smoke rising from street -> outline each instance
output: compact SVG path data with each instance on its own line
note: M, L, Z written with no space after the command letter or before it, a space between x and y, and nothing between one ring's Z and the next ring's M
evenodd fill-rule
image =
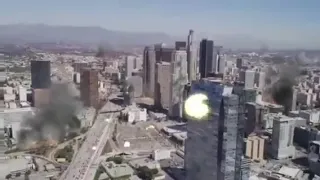
M65 136L67 132L71 129L76 129L80 128L80 122L74 116L78 108L80 103L76 101L71 93L69 88L67 84L52 84L50 91L51 95L50 102L49 104L44 106L31 118L26 119L22 122L20 131L18 136L18 140L19 146L24 147L28 147L31 143L48 140L61 141Z
M286 113L290 110L293 94L293 87L296 83L295 77L296 78L299 74L299 70L298 66L294 65L285 65L279 68L279 78L277 81L272 84L270 91L272 97L274 102L281 105L285 107L285 113Z

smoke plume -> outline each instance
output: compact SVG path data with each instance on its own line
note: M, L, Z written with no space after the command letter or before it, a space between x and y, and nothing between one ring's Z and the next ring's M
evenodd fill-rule
M52 84L50 91L51 95L49 104L44 106L31 118L26 119L22 123L20 132L18 138L18 142L20 147L26 147L32 143L40 141L52 140L57 141L61 141L65 136L67 132L71 129L75 129L80 128L80 124L79 120L75 118L75 114L79 104L75 99L71 93L69 88L67 84Z
M292 65L285 65L279 68L279 78L276 82L272 84L270 91L272 97L274 102L281 105L285 107L285 113L287 113L290 109L292 101L293 93L293 87L296 83L295 78L298 76L299 70L298 66Z

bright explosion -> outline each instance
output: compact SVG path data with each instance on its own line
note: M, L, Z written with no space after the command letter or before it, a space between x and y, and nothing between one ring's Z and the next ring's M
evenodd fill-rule
M210 110L210 107L204 102L209 99L208 98L205 94L194 94L187 98L187 99L185 102L184 108L186 113L189 117L193 118L196 120L201 120L209 114Z

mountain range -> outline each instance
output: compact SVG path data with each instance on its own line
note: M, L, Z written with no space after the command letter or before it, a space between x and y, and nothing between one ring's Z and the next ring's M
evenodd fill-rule
M186 39L188 30L186 30L185 38L172 36L165 33L145 32L129 32L110 30L100 27L89 27L67 26L55 26L43 24L11 24L7 25L0 25L0 43L47 43L58 42L84 44L106 44L112 47L131 46L143 46L163 42L171 45L174 41ZM228 48L254 48L258 49L262 46L263 42L247 35L214 35L214 39L218 44Z

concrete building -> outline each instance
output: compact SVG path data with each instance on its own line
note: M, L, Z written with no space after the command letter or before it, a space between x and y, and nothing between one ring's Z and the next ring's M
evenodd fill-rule
M183 41L176 41L175 44L175 50L186 50L187 48L187 42Z
M194 32L193 30L189 30L188 38L187 49L187 64L188 68L187 72L188 74L188 82L190 83L195 80L196 80L197 72L197 54L196 49L193 43L194 36Z
M248 136L247 140L246 141L246 153L245 153L247 157L254 161L263 163L265 159L264 157L265 149L265 142L267 137L259 136L253 134L253 135Z
M246 133L248 135L254 132L254 131L263 129L263 119L266 112L266 109L264 108L265 107L254 102L248 102L250 103L246 103L247 114Z
M227 87L215 81L205 80L200 80L199 82L195 82L191 87L191 94L198 93L203 93L207 95L209 99L209 105L212 113L206 118L201 121L196 121L190 118L187 123L187 128L188 138L185 143L185 168L187 175L185 180L206 179L234 180L237 177L241 177L241 162L237 160L237 155L243 153L243 150L237 148L238 116L239 101L238 96L232 94L232 87ZM199 149L203 150L199 154ZM218 133L224 131L224 134Z
M173 54L171 68L172 66L171 81L169 95L170 102L168 115L174 117L182 117L182 111L183 93L184 85L188 84L187 67L187 55L186 51L175 51Z
M32 89L33 100L32 105L34 107L40 108L50 103L51 94L50 89Z
M35 111L33 108L27 107L29 108L21 108L11 109L7 109L0 111L0 134L5 134L4 129L10 127L11 129L11 137L18 141L17 136L17 135L20 129L20 126L21 124L25 119L33 117L35 113ZM1 142L1 137L0 140Z
M35 89L46 89L50 88L51 84L51 76L50 61L31 61L31 83L32 83L31 87Z
M259 72L258 75L258 87L259 91L262 91L263 90L265 86L265 82L266 76L265 72Z
M139 108L135 105L131 105L133 106L128 106L125 111L126 114L127 112L128 117L127 121L130 123L138 122L143 121L147 121L147 110L144 108Z
M134 175L134 170L127 164L116 164L113 162L108 162L102 161L102 163L101 164L105 171L108 175L110 179L114 179L129 178Z
M125 75L127 78L131 77L133 72L134 72L136 64L136 57L134 56L126 56L125 63Z
M74 72L79 73L81 73L81 69L87 68L88 67L88 63L84 62L77 62L73 63Z
M155 87L156 79L156 56L155 51L153 47L147 47L144 49L143 62L143 82L144 96L152 98L154 98Z
M308 158L309 166L310 170L317 175L320 176L320 141L311 141L309 144Z
M141 97L143 93L143 79L139 76L133 76L129 78L126 81L127 84L132 86L134 89L134 95L135 99L137 97Z
M226 56L225 56L218 54L217 57L218 60L216 61L218 62L217 66L217 70L216 72L220 74L225 74L225 68L226 60Z
M296 111L297 110L297 106L298 94L298 89L297 88L293 88L293 92L291 102L290 101L291 105L290 111Z
M80 83L81 74L77 72L73 74L73 82L77 84L81 84Z
M169 108L170 104L170 96L172 85L171 81L172 79L172 63L162 61L162 62L157 63L157 69L158 77L157 75L156 93L154 100L155 100L155 105L160 108L167 109Z
M272 136L272 148L271 152L272 156L276 159L281 159L285 158L294 157L295 153L295 148L293 145L293 140L295 123L294 119L284 115L280 114L279 115L275 117L273 121Z
M236 59L236 67L239 69L241 69L243 65L243 60L241 58L237 58L239 59Z
M244 80L245 84L245 89L253 89L254 87L254 81L255 75L255 71L250 70L246 70L245 73L245 82Z
M306 119L308 123L313 123L311 124L318 125L320 122L320 111L318 109L315 109L311 110L303 110L299 111L299 117Z
M154 150L152 154L152 158L156 161L162 160L165 159L170 159L171 157L171 150L167 149L156 149L158 150Z
M98 80L98 71L88 68L86 68L82 70L80 86L80 97L84 104L84 106L89 107L91 106L96 108L99 102Z
M26 88L25 88L21 86L19 86L18 91L19 97L19 101L22 102L26 102L27 100L27 92Z

